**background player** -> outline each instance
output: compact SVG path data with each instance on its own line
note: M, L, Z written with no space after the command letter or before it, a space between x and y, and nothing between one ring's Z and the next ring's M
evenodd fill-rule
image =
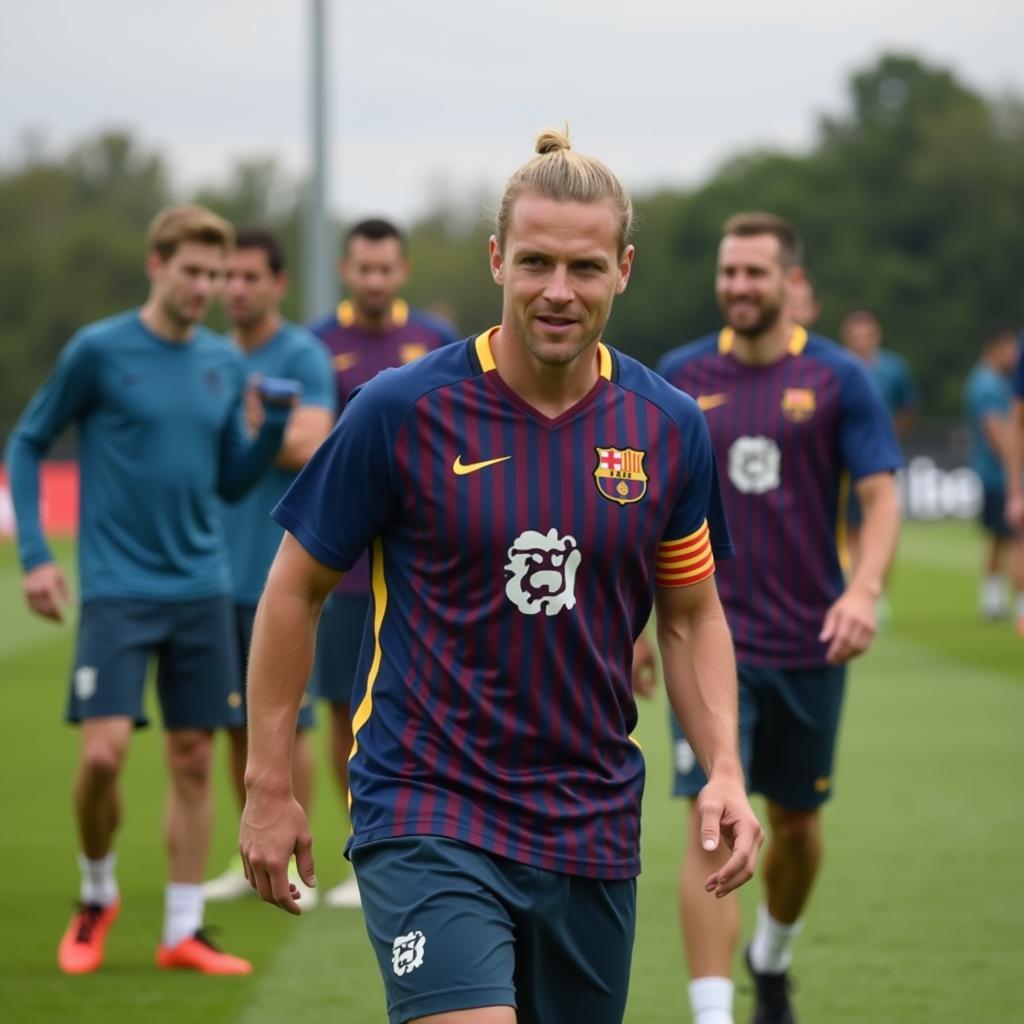
M920 404L920 397L910 364L899 354L881 347L883 336L881 325L876 315L867 309L855 309L846 314L840 328L840 339L843 345L861 359L868 368L892 419L898 441L902 444L908 435ZM856 491L851 491L847 510L846 539L851 563L855 564L859 554L861 527L863 515ZM882 613L888 614L883 600Z
M457 339L447 320L411 307L398 296L410 273L404 236L391 222L376 218L358 222L347 233L339 271L347 296L333 313L310 328L328 347L335 372L338 410L343 409L352 392L383 369L404 364ZM342 793L347 796L349 755L353 744L349 702L370 596L369 574L365 557L344 576L323 610L315 657L314 689L329 702L331 713L331 758ZM359 906L359 891L353 875L324 894L325 905L336 907Z
M899 509L893 472L902 462L890 419L862 364L831 342L809 333L790 319L785 300L787 282L800 274L801 244L792 226L769 214L745 214L728 220L718 254L715 292L727 326L715 334L666 355L658 367L667 379L696 398L706 417L723 476L723 495L737 558L721 567L717 582L733 634L739 665L741 745L749 787L766 796L770 829L763 867L765 898L746 957L757 986L756 1024L784 1024L793 1020L786 971L821 856L820 806L831 795L834 747L844 687L845 663L868 648L875 630L875 606L895 550L899 528ZM731 962L741 923L737 901L709 905L703 898L703 879L721 863L720 854L703 851L694 812L680 882L680 906L691 978L691 1002L697 1024L732 1024ZM844 473L851 473L864 510L862 554L845 588L835 542ZM687 741L675 722L678 795L698 794L704 778Z
M656 599L668 692L712 778L700 799L702 840L710 850L725 835L733 854L703 881L719 897L750 876L761 833L746 800L736 748L735 680L728 632L715 589L713 549L729 553L707 430L693 401L599 341L616 295L627 286L633 256L630 199L605 165L569 151L566 137L548 132L506 187L490 249L491 273L505 296L500 326L374 379L352 398L336 429L274 512L287 530L257 614L249 679L251 740L241 846L251 880L266 900L298 910L283 867L294 849L302 872L313 872L307 823L291 793L288 756L318 609L339 576L372 544L373 602L355 692L351 854L359 879L367 925L384 976L391 1022L442 1020L449 1024L505 1024L518 1019L619 1024L624 1010L633 935L643 757L629 737L637 718L629 681L632 644Z
M988 333L980 359L967 378L963 392L964 409L971 440L971 465L982 483L983 493L981 524L988 538L984 556L982 579L979 594L979 612L987 619L1004 619L1010 612L1006 575L1009 567L1017 595L1016 615L1019 627L1024 628L1024 545L1006 520L1007 490L1004 471L1013 391L1012 377L1021 352L1016 332L1008 326L999 326Z
M234 250L228 259L223 298L234 341L243 354L248 378L292 381L301 391L301 398L290 412L282 446L269 470L243 500L222 507L222 521L231 565L238 658L242 673L236 688L244 694L244 675L256 606L283 531L269 516L296 474L331 430L334 420L334 380L328 356L323 344L303 328L283 320L279 308L289 287L283 249L276 236L260 228L239 229ZM293 759L294 790L308 814L313 790L314 754L308 733L313 724L313 708L308 694L300 710ZM209 900L226 899L252 893L237 856L225 872L204 885L204 894ZM245 800L244 773L246 750L244 727L228 728L231 776L241 807ZM316 903L316 890L303 888L304 907ZM251 406L251 427L258 430L261 408Z
M245 376L240 355L221 338L198 325L220 286L234 233L229 224L202 206L176 206L162 211L150 225L146 266L151 288L145 306L85 327L76 334L13 432L7 453L27 602L40 615L61 621L70 590L42 534L39 517L38 467L52 440L71 422L77 424L82 495L79 550L82 607L67 718L81 725L81 750L75 789L75 807L81 850L81 902L59 946L59 964L66 973L90 973L102 964L106 933L120 910L113 843L121 815L119 778L134 727L144 725L143 686L149 656L159 655L158 683L170 777L166 832L170 872L158 966L221 974L249 973L249 963L214 949L201 930L203 903L201 887L213 818L209 773L213 728L224 723L238 674L231 637L230 574L217 513L217 494L236 499L262 474L280 445L286 410L269 410L257 439L251 445L240 427Z

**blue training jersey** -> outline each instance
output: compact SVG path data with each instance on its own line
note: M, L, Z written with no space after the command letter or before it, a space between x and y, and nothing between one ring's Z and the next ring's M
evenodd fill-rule
M80 329L65 348L54 371L33 398L8 441L7 461L18 528L19 555L25 571L53 559L39 523L38 467L50 444L72 422L78 427L80 476L79 572L82 597L134 597L156 600L179 600L230 593L230 575L215 495L237 496L257 478L279 446L283 421L271 412L257 440L251 446L242 428L241 411L245 374L241 357L227 340L200 326L186 342L169 341L148 330L137 311L129 311Z
M282 530L269 515L295 477L295 472L274 466L267 471L245 497L234 503L222 503L221 512L230 560L234 599L238 604L254 605L258 603L268 571L281 540ZM335 406L333 373L327 352L322 343L302 327L286 322L267 342L250 353L241 352L247 374L296 380L303 386L299 406L317 406L333 411Z
M600 377L589 395L554 420L539 414L506 385L495 369L488 332L379 375L354 395L331 436L306 466L273 515L317 560L340 571L351 569L367 545L371 548L372 604L352 698L355 741L350 766L352 845L411 834L449 837L542 869L598 878L630 878L639 872L639 816L644 777L643 756L630 737L638 718L631 684L632 644L649 617L655 585L687 585L710 577L717 557L731 554L707 427L694 403L634 360L599 345Z
M893 417L916 408L919 404L919 394L909 365L903 357L889 350L879 349L874 360L867 364L870 373L880 391L886 408Z
M990 444L984 430L983 421L992 415L1005 420L1009 415L1013 394L1013 386L1010 378L980 363L973 368L966 381L963 394L964 408L970 433L971 447L970 463L986 488L998 490L1004 487L1004 474L1001 460Z
M310 329L328 348L335 373L338 410L342 410L353 392L384 369L407 364L430 352L458 340L451 325L444 320L397 299L392 304L389 328L382 331L368 331L357 325L355 310L350 300L343 300L332 314L310 325ZM368 561L365 557L348 572L338 587L338 593L356 596L368 595L370 588Z
M742 364L732 353L732 332L728 328L665 354L657 369L668 381L695 397L706 416L716 454L723 469L723 496L737 558L723 566L716 579L733 634L738 660L746 664L786 668L825 666L826 645L817 639L827 612L844 587L837 542L839 510L844 508L844 482L899 468L902 458L888 414L862 363L836 344L797 327L784 357L771 365Z

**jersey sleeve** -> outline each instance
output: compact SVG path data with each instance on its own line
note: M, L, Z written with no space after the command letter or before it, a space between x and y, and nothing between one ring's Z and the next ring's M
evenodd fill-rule
M289 370L290 375L301 383L303 389L300 401L301 406L312 406L325 408L333 412L336 406L336 394L333 371L328 353L324 345L318 339L297 353Z
M895 391L895 411L900 413L915 410L920 404L920 395L913 372L908 362L902 356L897 356L897 385Z
M890 416L877 389L873 384L866 369L851 360L841 380L840 411L838 438L841 455L854 481L876 473L898 470L903 464L903 459Z
M354 391L333 431L301 471L272 513L276 522L292 534L316 560L333 569L347 572L392 519L398 508L398 486L393 454L394 443L403 413L399 403L380 393L386 389L376 386L389 375L387 371L370 384Z
M686 414L679 424L685 462L678 497L669 519L657 554L655 580L657 586L688 586L709 578L714 572L716 560L732 557L733 551L722 500L717 467L706 422L694 403L687 400Z
M5 456L17 527L19 557L24 571L54 559L42 531L39 506L40 500L39 467L51 443L72 421L83 418L95 404L98 391L97 353L94 345L84 336L78 335L68 343L51 375L33 397L9 439Z

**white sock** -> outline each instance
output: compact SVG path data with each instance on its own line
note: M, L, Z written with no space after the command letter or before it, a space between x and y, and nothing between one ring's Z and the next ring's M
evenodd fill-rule
M83 854L78 854L78 862L81 872L80 901L87 904L96 904L106 907L118 901L119 891L114 872L117 856L113 851L98 860L91 860Z
M732 1008L734 985L730 978L709 976L694 979L689 983L688 990L694 1024L733 1024Z
M983 578L981 590L981 607L983 615L992 618L998 618L1004 616L1008 609L1008 596L1005 578L998 574L989 574Z
M171 948L195 934L202 925L204 902L201 884L169 883L165 891L165 912L162 941L165 948Z
M750 956L751 964L758 973L779 974L788 970L792 957L795 940L804 924L800 921L788 925L777 921L770 916L765 906L758 905L756 930L750 944Z

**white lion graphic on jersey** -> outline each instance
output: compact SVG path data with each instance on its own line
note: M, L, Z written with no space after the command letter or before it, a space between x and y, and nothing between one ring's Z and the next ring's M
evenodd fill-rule
M506 585L506 594L522 613L534 616L543 610L549 617L576 605L574 591L576 572L582 559L576 540L570 535L559 537L556 528L551 528L546 535L538 531L525 530L508 550L508 562L504 568L511 576Z

